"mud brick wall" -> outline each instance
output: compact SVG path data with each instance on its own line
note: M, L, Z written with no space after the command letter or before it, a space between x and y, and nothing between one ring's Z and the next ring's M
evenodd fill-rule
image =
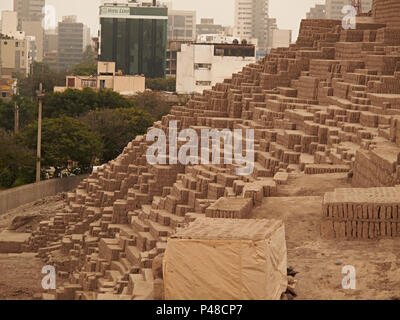
M392 29L394 28L382 28L377 30L376 38L376 42L381 43L382 43L387 46L396 46L400 45L400 28Z
M400 14L399 16L400 8L400 4L398 0L374 0L372 8L372 14L374 21L378 23L382 23L386 24L391 27L400 27Z
M393 118L391 122L390 137L391 141L396 143L399 147L400 145L400 117L395 117L397 118Z
M379 72L379 74L384 75L392 75L396 71L397 65L400 61L400 55L396 56L392 56L372 55L368 55L366 58L366 68L371 70L375 70ZM400 31L399 29L399 33L400 35Z
M354 166L354 174L352 182L353 186L362 187L378 186L377 187L393 186L397 183L400 165L399 154L399 149L393 147L391 148L387 147L383 149L379 148L367 151L365 150L357 150Z
M364 30L354 30L350 29L348 30L341 30L339 42L362 42L364 39Z
M367 127L371 127L375 128L378 127L378 120L379 122L378 115L377 115L371 112L367 112L361 112L360 115L360 124L363 126Z
M296 87L298 91L298 98L316 100L318 95L318 86L319 82L318 78L314 77L307 76L303 76L299 78L299 79L296 83Z
M304 130L306 121L311 121L314 119L314 115L304 110L285 110L285 118L296 125L296 129L299 130Z
M321 228L321 236L326 238L353 239L369 239L392 238L400 236L400 188L380 188L358 189L337 189L333 192L324 194Z
M395 76L382 76L379 81L369 81L367 84L367 92L371 93L390 94L400 94L400 78L399 78Z
M335 60L362 60L363 55L362 53L363 47L363 43L359 42L339 42L335 44Z
M391 109L396 109L400 110L400 95L392 94L368 94L368 98L371 100L371 104L375 106L377 106L381 108L389 107Z
M243 198L242 199L236 198L219 198L217 201L206 209L206 217L215 218L227 218L242 219L248 216L253 206L253 202L248 197L247 199Z
M333 60L326 60L314 59L310 61L310 75L319 79L320 80L326 80L330 78L330 76L334 69L333 66L339 64L339 61Z
M330 165L318 164L309 164L305 165L304 173L310 175L315 174L336 173L348 172L350 171L350 167L346 165L333 165L335 166Z

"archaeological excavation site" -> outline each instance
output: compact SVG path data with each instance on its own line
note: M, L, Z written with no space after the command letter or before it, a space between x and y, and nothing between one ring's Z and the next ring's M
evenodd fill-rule
M104 165L80 182L76 189L8 212L0 220L0 278L10 278L1 281L0 299L21 298L40 300L350 300L372 299L400 300L400 2L396 0L374 0L371 12L357 16L356 29L344 29L340 20L302 20L298 40L289 47L274 49L262 59L192 98L185 106L176 106L147 132L156 129L166 133L166 163L149 164L147 150L156 141L145 134L130 142L116 159ZM241 141L244 156L249 145L255 150L251 174L238 174L238 169L245 165L236 161L212 163L217 151L222 161L227 156L222 149L228 140L220 139L221 148L209 148L209 163L171 163L171 123L177 123L178 133L185 129L200 136L203 129L254 131L254 138L245 135ZM53 266L56 273L56 287L42 288L42 266ZM178 151L187 142L177 139ZM200 138L195 144L202 151Z

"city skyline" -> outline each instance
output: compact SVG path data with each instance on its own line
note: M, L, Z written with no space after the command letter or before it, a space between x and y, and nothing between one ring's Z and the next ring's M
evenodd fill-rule
M293 30L293 41L297 38L300 20L306 17L306 13L310 8L316 4L324 4L325 0L302 0L301 2L297 0L270 0L270 17L277 18L278 27L281 29L289 29ZM173 5L174 10L196 10L197 14L197 19L209 17L214 18L215 23L232 26L234 25L234 0L204 0L200 2L193 0L169 0ZM57 21L61 20L64 15L77 15L78 21L82 22L90 27L92 35L97 34L99 23L98 8L102 2L109 2L100 0L91 0L83 2L79 0L69 0L68 3L58 0L46 0L46 4L56 7ZM5 0L0 5L0 11L13 9L13 0ZM87 15L91 11L95 12L95 14Z

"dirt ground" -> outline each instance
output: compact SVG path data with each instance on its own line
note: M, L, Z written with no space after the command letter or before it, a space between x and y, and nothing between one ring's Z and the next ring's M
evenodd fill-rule
M44 198L34 202L26 204L0 215L0 232L8 228L12 225L13 220L17 217L28 217L31 219L26 219L22 225L17 224L13 226L17 228L12 230L19 232L30 232L38 226L39 222L53 216L56 211L61 209L65 206L63 199L65 195L64 193L57 194L59 195Z
M320 237L319 228L323 194L338 187L350 187L346 174L331 174L307 176L302 174L292 176L286 185L279 186L277 197L264 199L262 206L253 210L252 218L267 218L282 219L285 224L288 253L288 264L298 273L294 279L298 280L296 290L298 295L297 299L400 299L400 241L392 240L368 241L351 241L325 240ZM32 254L9 255L0 254L0 299L32 299L35 293L42 292L41 285L43 263ZM47 218L63 206L62 195L51 197L19 208L0 216L0 231L8 226L17 215L37 215L39 216L18 229L24 231L35 226L41 219ZM341 269L346 265L351 265L355 267L356 273L356 290L342 290L342 280L345 276Z
M41 285L42 278L46 275L41 275L41 271L44 264L40 259L36 258L34 253L23 253L21 254L0 254L0 300L28 300L33 299L35 294L39 294L43 292Z
M35 257L36 253L23 253L21 254L0 254L0 300L27 300L34 299L35 294L42 293L41 281L45 275L41 273L42 268L45 264L40 259ZM38 224L41 220L47 219L51 216L58 210L64 206L63 200L64 194L45 198L22 206L12 210L4 214L0 215L0 232L6 229L11 225L17 227L14 231L23 232L29 232L35 229ZM14 219L21 216L29 218L19 222L16 224Z
M391 299L400 299L400 242L395 240L363 241L352 241L326 240L321 238L319 232L320 217L322 209L322 194L337 187L350 187L344 174L331 174L309 176L301 175L296 178L291 179L287 185L280 187L278 197L264 199L262 206L253 210L252 218L262 218L283 219L285 226L288 254L288 265L294 268L298 273L295 277L298 281L296 289L298 295L297 299ZM342 268L347 265L354 266L356 273L356 289L342 290L342 280L346 275L342 273ZM319 196L310 196L312 194Z

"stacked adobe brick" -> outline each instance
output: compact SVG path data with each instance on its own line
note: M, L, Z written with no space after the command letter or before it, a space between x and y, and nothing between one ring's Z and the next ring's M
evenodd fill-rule
M399 1L395 0L374 0L372 7L372 15L376 22L383 23L387 24L390 27L400 27L400 17L398 13L400 12L400 5Z
M68 299L103 299L107 298L130 299L151 298L155 281L152 266L153 259L164 252L167 240L177 227L202 216L225 218L247 218L253 208L261 204L264 197L274 195L280 184L285 183L292 171L314 174L353 171L353 184L360 187L389 187L399 183L400 124L399 119L400 78L397 63L400 59L400 44L393 32L379 22L359 24L357 30L341 30L341 21L325 20L302 20L299 40L288 48L275 49L263 59L247 66L227 80L196 96L185 106L174 106L170 113L152 127L168 131L169 121L176 120L179 129L190 128L198 133L203 129L255 129L255 160L253 173L248 176L237 176L235 164L155 165L148 164L145 153L150 143L144 136L138 137L128 145L120 156L82 182L77 190L69 194L65 208L49 221L43 221L28 245L47 261L53 263L68 282L54 294L45 298ZM327 195L324 208L324 235L343 237L343 225L345 238L379 237L388 234L386 223L397 223L393 215L378 223L374 214L362 218L354 215L330 215L330 199ZM393 200L392 192L379 193L372 201L386 205ZM369 203L357 188L349 196L359 195L359 204ZM399 230L392 230L390 236L396 235ZM371 222L375 227L369 232Z
M321 225L321 235L327 238L335 238L351 240L356 239L362 240L400 237L400 187L386 187L384 188L369 188L337 189L333 192L325 194L323 205L323 217Z

